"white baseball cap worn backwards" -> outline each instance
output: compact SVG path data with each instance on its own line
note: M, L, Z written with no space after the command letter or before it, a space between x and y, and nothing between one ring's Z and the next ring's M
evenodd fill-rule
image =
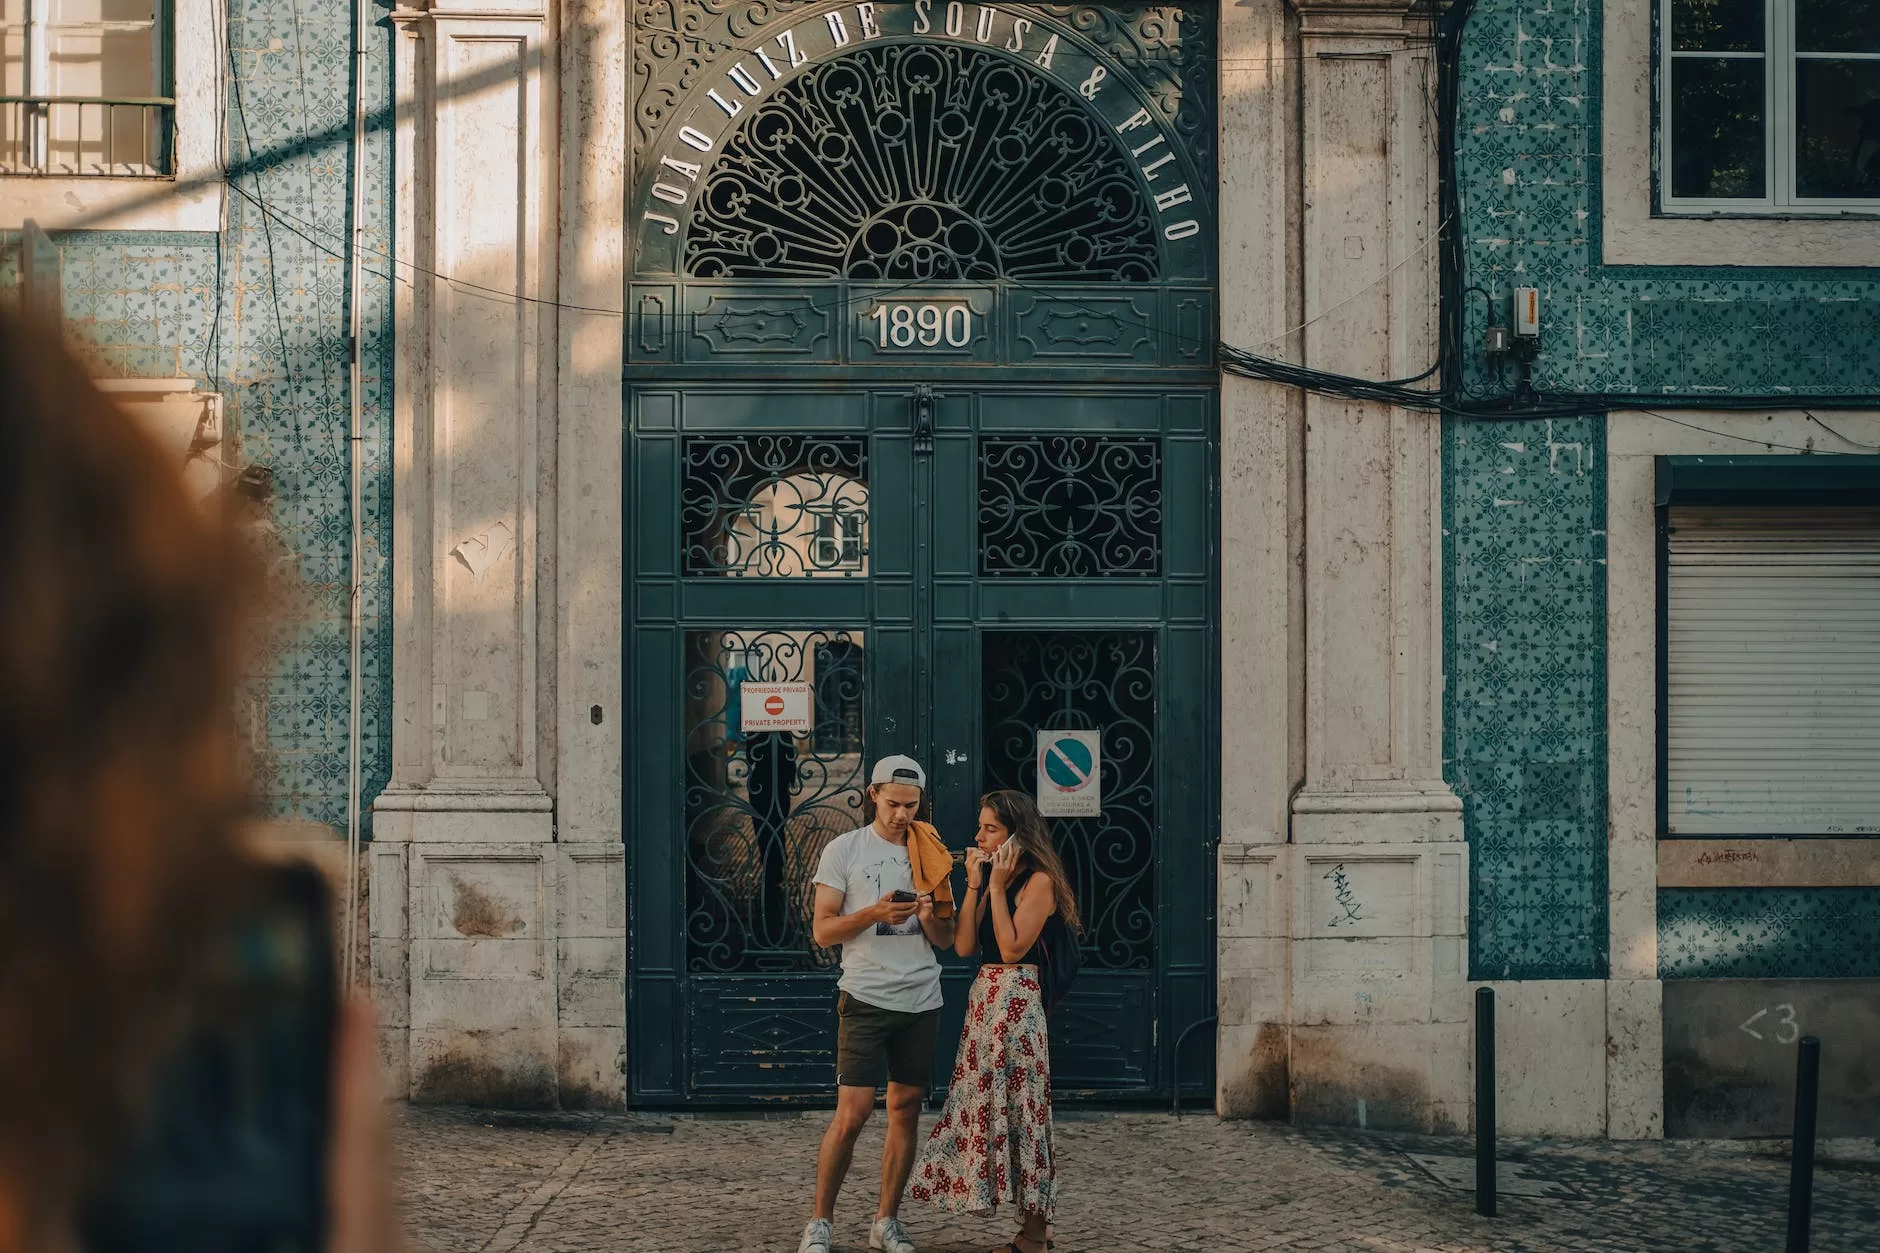
M904 784L926 791L926 776L921 766L909 756L893 755L881 759L874 765L871 777L871 784Z

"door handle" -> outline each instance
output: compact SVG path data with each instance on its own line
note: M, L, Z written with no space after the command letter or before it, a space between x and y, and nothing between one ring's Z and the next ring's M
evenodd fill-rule
M918 456L930 456L933 451L933 420L934 394L931 385L923 383L916 385L912 408L913 430L913 451Z

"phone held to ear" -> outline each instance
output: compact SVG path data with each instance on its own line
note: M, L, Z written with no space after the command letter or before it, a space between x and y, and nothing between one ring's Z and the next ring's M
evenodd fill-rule
M217 944L207 976L192 997L183 1033L158 1065L144 1119L83 1212L82 1249L92 1253L321 1253L325 1240L327 1158L333 1039L337 1001L330 895L319 873L305 866L269 866L260 871L257 894Z

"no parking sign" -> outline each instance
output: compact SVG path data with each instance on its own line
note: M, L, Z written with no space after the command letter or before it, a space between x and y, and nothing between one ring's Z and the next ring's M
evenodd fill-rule
M1040 814L1049 817L1094 817L1100 815L1100 730L1041 730L1037 732L1038 760L1036 797Z

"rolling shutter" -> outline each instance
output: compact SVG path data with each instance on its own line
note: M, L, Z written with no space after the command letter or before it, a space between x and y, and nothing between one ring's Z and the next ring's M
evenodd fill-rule
M1880 835L1880 509L1672 508L1668 510L1664 715L1667 834L1680 835Z

